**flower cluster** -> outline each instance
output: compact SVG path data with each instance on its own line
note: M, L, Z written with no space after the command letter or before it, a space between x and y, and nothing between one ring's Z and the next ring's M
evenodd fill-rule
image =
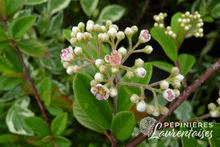
M184 76L180 74L179 75L179 70L177 67L173 67L171 70L171 74L170 75L167 79L160 82L159 84L160 88L158 89L152 89L152 87L143 86L143 88L149 89L156 92L161 93L166 100L171 102L172 101L180 95L180 91L177 89L180 88L182 80L184 79ZM136 103L136 110L140 112L146 112L155 116L159 116L160 114L165 115L167 115L169 111L168 108L160 105L156 102L155 105L146 104L146 103L144 100L143 93L142 96L138 96L137 94L133 94L130 98L130 99L132 103ZM171 86L176 89L173 89L169 88L169 85L173 85Z
M210 103L208 104L208 108L210 111L209 112L212 118L213 117L219 117L220 115L220 90L219 93L219 98L216 100L218 104L218 105L217 107L214 103Z
M99 71L94 75L94 79L90 83L91 87L91 91L95 96L99 100L108 99L110 95L110 97L114 97L118 95L115 82L117 75L120 71L122 69L126 71L126 76L131 79L134 75L140 78L144 78L146 76L147 72L144 67L143 69L144 61L140 58L135 61L135 65L133 67L129 67L122 65L125 61L132 53L136 53L141 52L149 54L154 50L150 45L148 45L142 49L135 50L141 43L145 43L149 41L151 37L148 30L141 30L136 45L127 49L123 47L118 47L119 42L127 37L130 42L133 35L138 32L137 26L127 27L124 31L120 31L118 26L114 24L110 21L106 21L105 25L96 24L90 20L85 24L81 22L76 26L72 27L70 43L75 47L74 49L71 47L62 50L61 61L66 69L68 74L73 74L78 72L82 68L93 64ZM105 42L111 46L111 50L109 54L104 54L102 46ZM83 65L79 66L73 63L78 60L83 61Z
M201 28L203 25L203 19L202 21L201 16L197 11L193 13L195 14L191 14L188 12L187 11L184 15L183 13L179 19L178 17L177 23L179 23L182 29L186 31L185 35L186 34L191 34L195 36L196 37L203 37L203 29ZM154 18L155 22L156 21L153 26L163 28L165 30L165 34L171 36L172 38L176 38L178 32L174 32L170 26L165 27L164 22L164 20L167 15L166 13L160 13L159 15L155 15Z

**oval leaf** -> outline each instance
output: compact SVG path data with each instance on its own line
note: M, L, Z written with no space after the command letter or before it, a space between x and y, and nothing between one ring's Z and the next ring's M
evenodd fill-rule
M43 44L37 41L37 40L28 39L26 40L20 40L17 44L19 48L20 50L21 48L21 51L30 56L37 57L45 57L49 55L49 52L46 46Z
M103 135L106 131L106 129L102 127L89 118L82 109L76 101L75 100L73 107L73 112L75 117L80 124L87 128L97 132L99 133L103 133Z
M67 122L68 118L67 113L63 113L59 115L54 118L51 124L51 130L53 135L57 136L61 134L65 129L67 125Z
M152 61L152 63L151 61L152 65L167 72L170 73L172 67L175 67L171 64L163 61Z
M125 140L128 139L131 135L134 129L135 125L135 118L133 113L129 111L121 111L123 112L119 112L113 119L112 123L111 128L113 132L117 138L117 139L121 140Z
M177 60L177 49L175 44L173 40L170 36L166 35L164 30L161 28L157 27L153 27L151 30L151 33L153 37L162 47L167 56L174 62Z
M24 0L4 0L6 8L6 12L7 16L11 14L21 7L22 7L22 6L24 2Z
M184 76L185 75L186 75L193 66L196 60L194 56L193 55L185 54L180 54L179 57L179 61L181 70Z
M52 15L64 9L68 6L71 1L72 0L49 0L48 5L49 11L51 15Z
M38 135L45 136L50 135L50 132L46 123L42 118L34 116L30 117L29 117L24 120L25 124L36 134Z
M25 3L27 5L36 5L49 1L47 0L26 0Z
M99 16L98 21L99 22L104 22L108 20L112 21L113 22L114 22L120 19L123 15L125 11L125 8L119 5L109 5L105 7L104 7Z
M84 12L88 17L92 16L92 15L97 7L99 0L80 0L80 4Z
M121 85L119 88L118 93L118 102L117 100L118 106L118 112L128 110L133 104L130 99L130 95L131 96L125 89L125 85Z
M64 29L63 32L63 34L68 41L70 42L71 36L71 32L73 31L66 29Z
M75 97L78 103L82 109L88 116L88 117L101 126L107 129L111 128L110 127L112 116L110 107L107 100L97 100L94 96L90 91L89 89L91 88L90 83L90 82L92 79L89 75L82 73L78 73L75 77L75 78L73 82L73 88L75 95Z
M31 116L34 116L34 113L30 110L27 108L29 104L30 100L29 97L23 97L16 101L16 103L13 103L15 104L11 106L6 117L6 123L8 127L10 132L21 135L28 135L32 136L33 135L33 131L30 130L29 127L26 126L24 122L24 119Z
M62 136L56 136L54 137L54 141L56 145L56 146L61 147L70 147L71 145L71 141L66 138Z
M36 16L24 16L22 17L21 17L12 21L12 22L9 26L9 34L12 38L17 39L21 38L32 26L34 23L36 19Z

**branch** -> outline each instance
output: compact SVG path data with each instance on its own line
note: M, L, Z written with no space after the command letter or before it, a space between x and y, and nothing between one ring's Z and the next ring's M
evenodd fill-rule
M157 120L157 122L162 122L166 120L173 112L177 107L187 99L189 95L193 93L196 88L198 87L208 78L218 69L220 68L220 59L218 59L207 71L196 80L188 87L184 90L178 99L169 106L169 114L167 115L161 115ZM142 134L140 134L125 146L126 147L133 147L138 145L148 137L149 136L144 136L144 134L140 133Z

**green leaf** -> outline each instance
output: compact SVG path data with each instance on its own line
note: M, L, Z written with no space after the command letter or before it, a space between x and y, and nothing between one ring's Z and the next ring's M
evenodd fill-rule
M129 138L131 135L134 129L135 125L135 118L133 113L129 111L123 111L118 113L117 113L115 117L113 118L111 128L113 132L117 138L117 139L121 140L125 140Z
M176 46L179 47L182 43L183 39L184 40L186 31L182 28L178 22L178 19L181 18L182 14L182 13L179 12L177 13L172 16L171 23L171 27L173 32L177 34L183 34L181 35L177 35L177 37L179 37L174 39L178 41L176 41Z
M37 146L42 146L42 144L43 144L41 140L45 137L39 136L33 136L35 137L31 137L26 140L26 141L32 145Z
M6 33L5 29L0 27L0 42L7 41L8 39L8 37Z
M73 88L75 95L75 97L78 103L82 109L86 114L91 119L98 124L103 127L109 129L110 127L111 122L112 118L111 110L107 100L97 100L93 94L91 93L89 89L91 88L90 83L90 82L92 79L93 78L88 75L83 73L77 73L73 82Z
M13 13L18 9L22 7L24 2L24 0L4 0L6 8L6 12L7 16L8 16Z
M188 147L193 146L197 147L198 145L197 139L195 137L187 136L182 135L181 139L182 147ZM183 126L185 125L181 125L180 130L182 132L190 132L190 130L186 127Z
M119 5L109 5L105 7L104 7L99 16L98 21L99 22L106 22L108 20L112 21L113 22L114 22L120 19L123 15L125 11L125 8Z
M179 57L179 61L181 70L184 76L185 75L186 75L193 66L196 60L194 56L193 55L185 54L180 54Z
M124 75L123 81L126 82L130 82L139 84L143 84L147 85L149 82L151 78L152 74L152 65L149 63L144 63L143 68L145 68L147 72L146 76L144 78L140 78L135 76L134 77L130 79L125 76ZM124 86L126 91L130 94L133 95L131 94L135 94L140 95L140 91L141 92L139 87L133 86Z
M92 15L97 7L99 0L80 0L80 4L84 12L88 17L92 16Z
M18 39L24 36L25 33L27 33L27 31L31 28L34 23L36 19L36 16L25 16L21 17L17 19L13 20L9 26L9 35L14 39Z
M220 16L220 3L219 3L212 9L211 13L212 17L217 18L219 18Z
M8 46L10 42L8 41L2 41L4 42L0 42L0 51Z
M4 134L0 135L0 143L12 142L18 140L18 136L17 135L7 134Z
M6 117L6 123L10 132L21 135L28 135L32 136L33 135L33 131L32 131L25 125L24 120L25 118L29 117L34 116L34 113L30 110L27 108L30 102L30 101L29 97L25 97L18 99L15 104L11 106Z
M173 40L170 36L166 35L164 30L162 28L158 27L154 27L151 29L151 33L153 37L162 47L167 56L174 62L177 61L177 49L175 44Z
M52 115L56 116L62 113L63 113L63 109L62 109L59 107L55 105L51 105L47 107L46 107L49 113Z
M20 50L21 48L21 51L30 56L37 57L45 57L49 55L49 53L48 49L45 45L38 41L36 40L29 39L25 40L20 40L17 44L19 48Z
M6 58L11 62L16 71L23 74L23 68L18 56L15 52L11 51L6 51L5 54Z
M47 0L26 0L25 3L25 5L36 5L49 1Z
M50 130L49 132L48 126L45 121L41 118L39 117L34 116L26 118L25 117L24 121L27 126L36 134L38 135L45 136L50 135Z
M50 24L47 30L46 36L50 36L58 32L61 27L63 23L63 11L60 11L60 12L53 16L51 20L50 19Z
M214 123L210 123L209 124L208 126L206 125L202 125L202 129L203 127L204 131L209 132L209 135L211 132L212 136L210 135L208 139L209 141L210 147L218 147L220 143L220 136L219 131L220 133L220 126L218 122L218 124ZM197 120L202 123L206 123L206 124L209 122L207 122L203 120Z
M12 74L17 73L17 72L13 65L7 58L0 56L0 72L1 72L5 74Z
M17 87L5 93L0 99L0 103L2 103L10 101L17 97L20 97L24 94L23 93L20 86Z
M154 66L167 72L170 73L172 67L173 67L175 66L171 64L163 61L151 61L151 64Z
M17 77L10 77L3 75L1 75L0 78L0 90L5 90L6 91L11 90L21 83L22 81L22 79Z
M72 0L49 0L48 5L49 12L51 16L56 13L64 9L68 6L71 1Z
M54 138L55 144L59 147L70 147L72 143L71 142L71 141L66 138L62 136L55 136Z
M102 127L96 123L91 119L89 118L76 101L74 101L73 110L74 115L77 121L82 125L87 128L99 133L104 133L102 134L106 133L106 129Z
M54 118L51 124L51 130L53 135L56 136L60 135L65 129L67 125L68 118L67 113L63 113L59 115Z
M118 112L128 110L133 104L130 99L131 95L125 90L125 85L121 85L119 88L118 93L118 103L117 101L118 105Z
M71 32L73 31L66 29L64 29L63 32L63 34L68 41L70 42L71 36Z
M52 95L51 91L52 83L50 78L48 77L44 78L39 84L39 88L38 89L40 97L43 99L45 106L49 106L51 103L51 95Z
M174 112L174 113L176 116L178 120L182 121L186 121L192 119L192 107L190 103L188 102L190 101L184 101Z

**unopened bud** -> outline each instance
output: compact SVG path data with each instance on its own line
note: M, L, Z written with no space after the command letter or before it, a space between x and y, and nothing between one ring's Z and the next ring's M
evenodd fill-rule
M114 73L118 73L119 71L119 67L115 66L112 66L111 68L111 72Z
M81 47L77 47L74 49L74 53L77 55L81 55L82 53L82 48Z
M82 22L81 21L78 25L79 30L83 32L85 27L85 24Z
M124 32L127 37L130 38L134 33L134 31L129 27L127 27Z
M144 78L145 77L147 72L146 71L144 68L140 67L141 68L137 68L135 71L136 76L140 78Z
M163 91L164 90L169 88L169 83L165 80L164 80L160 82L160 87Z
M219 106L220 104L220 97L216 100L218 104Z
M74 66L70 66L68 67L66 72L71 75L71 74L76 73L79 71L79 66L75 65Z
M179 73L179 68L177 67L173 67L171 70L171 74L174 75L178 75Z
M98 68L99 67L104 64L104 61L101 59L96 59L95 64Z
M92 80L90 83L91 87L94 87L98 84L96 80Z
M140 67L142 67L144 63L144 61L140 58L139 58L135 60L135 66Z
M138 27L136 26L132 26L131 29L133 30L133 34L134 34L138 31Z
M138 95L134 94L130 97L130 99L132 103L136 103L139 102L140 98Z
M152 105L149 105L148 103L146 110L147 113L149 114L153 114L155 109L156 108Z
M142 52L149 54L151 54L153 50L152 46L148 45L146 47L145 46L143 50L142 48Z
M219 115L219 111L217 110L212 110L208 113L210 113L211 117L218 117Z
M172 85L173 87L177 89L181 87L181 85L180 81L177 80L173 82Z
M104 75L98 72L98 73L95 74L94 79L98 82L102 82L104 79Z
M110 88L110 96L112 97L116 97L118 94L118 92L116 88Z
M120 31L116 34L117 39L119 40L123 40L125 37L125 36L124 32Z
M177 89L172 90L174 91L175 97L176 98L180 96L180 91Z
M153 114L155 116L159 116L160 114L160 112L159 107L155 107Z
M67 67L72 66L72 64L68 62L63 62L63 67L65 68L69 68Z
M105 26L101 26L100 30L101 30L102 33L106 32L106 30L107 30Z
M99 69L101 73L105 73L108 69L107 66L103 65L102 64L99 68Z
M211 110L215 110L216 109L216 105L213 103L209 103L208 105L208 109Z
M108 30L108 34L110 38L115 38L116 34L117 34L117 30L115 28L111 28Z
M108 28L112 25L112 21L108 20L107 22L106 20L106 28Z
M121 47L118 49L118 53L122 54L121 55L121 56L125 56L127 54L127 50L123 47Z
M101 30L101 26L99 24L95 24L93 28L95 30L93 31L99 32Z
M184 79L184 76L180 74L179 74L175 76L175 80L176 80L180 82Z
M80 32L78 32L76 36L77 40L82 41L83 38L83 34Z
M167 115L169 113L169 109L167 107L163 107L163 105L160 109L160 113L163 115Z
M127 71L126 76L130 79L134 77L134 76L133 72L129 71Z
M145 112L147 107L147 104L143 101L139 101L141 102L138 102L136 106L136 110L139 112Z

